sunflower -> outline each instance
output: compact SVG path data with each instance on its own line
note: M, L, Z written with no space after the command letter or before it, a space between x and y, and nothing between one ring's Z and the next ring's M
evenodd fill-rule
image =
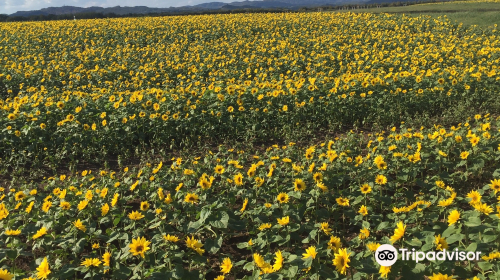
M14 275L11 274L7 271L9 270L0 269L0 279L3 280L11 280Z
M329 241L328 244L328 249L330 249L334 251L334 253L338 251L339 250L341 246L341 242L340 238L335 236L331 236Z
M60 201L60 208L64 210L69 210L71 208L71 204L70 203L66 201L62 201L61 203Z
M330 235L332 230L330 227L329 223L327 222L325 222L320 224L320 230L322 230L326 235Z
M127 216L132 220L139 220L145 217L145 216L140 213L137 211L133 211Z
M186 242L187 247L188 247L194 250L200 255L202 255L205 251L204 249L200 249L204 246L203 245L199 240L194 239L194 237L188 238L190 237L187 237Z
M357 212L364 216L368 215L368 211L366 206L364 205L363 205L359 208L361 209Z
M388 273L390 273L391 267L392 266L381 266L379 270L379 274L380 273L382 278L387 278Z
M243 175L240 173L236 174L233 178L234 182L237 186L239 186L243 185Z
M448 249L448 245L447 241L443 238L442 238L440 234L437 236L435 236L435 240L434 243L436 246L436 250L443 251L443 249Z
M314 174L313 177L314 181L317 183L322 181L323 179L323 175L320 173L318 172Z
M261 273L269 273L273 272L273 268L272 267L269 263L265 262L264 258L259 254L258 253L254 253L253 256L255 264L261 269Z
M218 164L215 168L215 172L218 174L220 174L224 173L225 170L223 166L219 165Z
M499 191L500 191L500 180L498 179L493 179L495 180L491 180L490 188L494 190L495 194Z
M377 165L383 162L384 162L384 160L383 156L379 155L374 159L374 164Z
M85 209L88 204L88 200L82 200L78 205L78 210L80 211L84 209Z
M483 197L476 191L472 191L467 194L468 199L469 198L471 198L471 201L469 203L472 205L480 202L481 201L481 197Z
M282 225L280 226L285 226L289 224L290 218L289 220L289 216L285 216L287 217L280 218L282 219L278 218L277 219L278 224Z
M86 231L86 227L85 226L81 221L80 219L79 219L72 224L78 229L84 232Z
M347 249L343 248L345 249L339 249L339 252L335 254L334 253L333 265L335 265L337 271L340 273L345 275L346 274L346 270L349 266L348 264L350 261L349 257L351 253L347 254Z
M456 223L459 220L460 216L460 212L456 210L454 210L449 214L448 219L449 226L451 226L451 225Z
M469 139L469 140L473 147L477 145L479 143L480 139L481 138L475 135L473 136Z
M97 258L87 258L80 264L83 266L89 267L92 266L98 267L101 263L101 261Z
M148 210L150 206L148 202L146 201L142 201L144 202L141 202L140 206L140 210L142 211L146 211Z
M104 204L101 208L101 216L105 216L109 211L110 208L109 207L108 203Z
M390 238L391 243L393 244L404 236L405 231L406 227L406 225L404 225L402 221L401 221L397 223L397 227L394 231L394 235Z
M377 164L377 168L380 169L387 169L387 163L385 162L381 162Z
M321 189L323 192L327 192L328 191L328 187L323 183L322 182L318 182L317 185L317 187Z
M179 238L175 236L169 234L167 235L163 235L163 237L166 241L175 243L179 241Z
M317 255L316 248L315 246L311 246L306 249L306 253L303 253L303 255L302 259L306 259L310 257L313 259L315 259L316 255Z
M336 199L337 204L341 206L349 206L349 199L341 197L340 197Z
M375 179L375 183L379 185L383 185L387 183L387 178L383 175L379 175L381 174L377 175Z
M248 198L245 198L241 209L240 210L240 211L242 214L245 210L248 203Z
M20 234L21 232L21 230L17 229L19 230L6 230L5 233L6 235L11 236L16 236Z
M225 258L220 266L221 270L222 273L225 274L229 273L232 267L233 266L231 261L230 258Z
M264 231L266 229L271 228L272 225L269 223L264 223L260 225L258 229L261 231Z
M451 280L455 279L450 275L449 277L447 274L442 275L444 274L439 273L437 274L433 273L433 276L429 276L429 280Z
M192 204L197 203L199 199L198 195L194 193L187 193L187 195L185 197L184 201Z
M26 207L25 211L26 213L30 213L31 212L34 205L34 201L31 201L29 205ZM0 213L0 220L1 218L2 214L1 216L1 210Z
M372 190L371 186L368 184L363 184L360 188L360 189L362 193L363 194L367 194L371 192Z
M147 246L152 243L148 241L143 237L140 238L134 239L133 239L131 244L129 244L130 250L130 251L134 256L139 255L143 258L146 256L143 254L151 248Z
M46 214L49 211L51 206L52 206L52 202L48 201L46 201L42 206L42 212L43 210Z
M289 202L289 198L288 194L281 192L283 193L281 193L277 196L277 200L280 204L284 203L288 203Z
M294 190L297 191L302 192L306 187L304 181L301 179L297 178L296 180L295 178L294 185Z
M119 198L119 194L117 193L115 193L112 200L111 205L113 208L117 203Z
M22 191L20 191L15 194L15 199L16 201L23 200L26 196L26 194Z
M469 157L469 152L465 151L460 154L461 159L465 159L463 160L467 159L468 155Z
M493 208L485 203L477 203L472 205L476 210L486 215L488 215L493 212Z
M359 238L363 240L364 239L368 238L370 234L370 231L368 229L364 228L360 230Z
M47 279L49 274L52 272L49 270L49 266L46 256L44 259L37 268L37 279Z
M283 258L282 254L280 250L278 250L275 254L275 262L273 266L273 271L275 272L281 269L283 264L284 259Z
M367 245L367 247L370 251L375 252L378 248L379 246L380 248L381 244L372 242L369 242Z

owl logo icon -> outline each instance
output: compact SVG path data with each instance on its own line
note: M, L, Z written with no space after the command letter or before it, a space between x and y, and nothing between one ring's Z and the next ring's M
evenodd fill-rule
M378 247L375 253L375 258L378 264L382 265L383 266L392 266L397 260L398 253L397 252L396 248L391 245L387 244L385 244Z

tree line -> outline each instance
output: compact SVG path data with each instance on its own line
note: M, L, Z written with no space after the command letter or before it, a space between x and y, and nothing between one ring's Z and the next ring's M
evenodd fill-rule
M136 14L132 13L124 14L93 12L89 12L55 15L56 14L23 16L12 16L5 14L0 14L0 22L38 21L66 20L81 19L123 18L124 17L149 17L168 16L191 15L228 14L239 13L272 13L295 12L327 11L346 10L365 8L394 7L428 3L452 2L457 0L428 0L406 1L376 0L372 0L366 3L339 5L326 5L311 7L302 7L297 9L289 8L231 8L227 9L223 8L214 10L182 10L157 13L150 13Z

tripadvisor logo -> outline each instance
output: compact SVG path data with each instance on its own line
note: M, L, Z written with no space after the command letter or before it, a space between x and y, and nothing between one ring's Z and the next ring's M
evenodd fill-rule
M385 244L378 247L375 253L375 258L378 264L382 266L391 266L397 261L398 253L396 249L396 248L391 245L387 244Z
M481 255L480 251L475 252L471 251L459 251L456 249L451 251L443 250L438 252L430 251L426 253L421 251L417 251L414 249L409 250L404 248L400 248L399 251L401 255L401 261L408 261L412 260L416 262L416 263L427 260L432 261L436 260L445 261L463 261L467 260L470 261L479 260ZM390 244L385 244L378 247L375 253L376 262L382 266L391 266L397 261L398 257L398 250Z

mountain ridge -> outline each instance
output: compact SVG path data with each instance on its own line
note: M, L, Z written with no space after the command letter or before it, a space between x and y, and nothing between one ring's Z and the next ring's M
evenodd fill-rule
M60 15L69 15L89 13L114 14L117 15L143 14L191 12L244 9L286 9L297 10L301 8L311 8L323 6L359 5L368 4L390 3L397 2L414 2L418 0L268 0L252 1L246 0L244 1L236 1L227 3L223 2L208 2L190 6L186 6L162 8L158 8L143 6L125 6L103 7L94 6L83 8L85 7L68 6L43 8L38 10L24 11L18 11L7 16L10 17L24 17L37 16Z
M368 0L309 0L305 1L301 0L266 0L262 1L238 1L226 3L224 2L210 2L189 6L161 8L155 8L144 6L136 6L132 7L128 6L102 7L94 6L85 8L73 6L51 7L43 8L38 10L22 11L18 11L8 16L20 16L25 17L43 15L61 15L87 13L98 13L109 14L113 13L118 15L135 14L163 13L185 11L199 11L208 10L229 9L236 8L240 9L249 8L279 8L298 9L302 7L309 7L325 5L342 5L348 3L362 3Z

